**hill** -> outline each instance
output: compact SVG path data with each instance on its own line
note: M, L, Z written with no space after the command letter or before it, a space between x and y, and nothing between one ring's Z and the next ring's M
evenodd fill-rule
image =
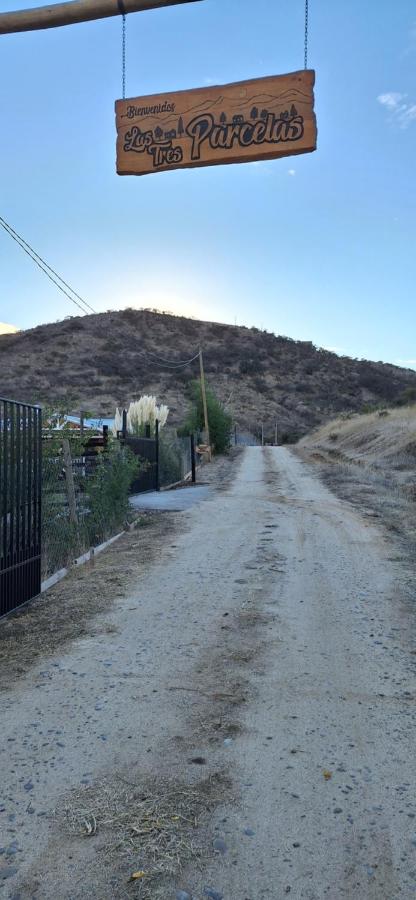
M171 423L179 423L186 407L188 382L198 375L198 360L186 368L169 368L158 360L182 361L191 358L202 345L208 382L227 406L241 427L255 429L264 421L267 436L272 436L276 420L281 437L303 434L343 410L359 411L366 404L393 403L416 389L416 372L391 365L343 357L314 346L311 342L296 341L253 328L207 322L146 310L126 310L72 318L12 334L0 335L0 395L23 401L67 406L68 411L87 410L95 414L112 415L116 405L122 406L143 393L154 393L171 408Z

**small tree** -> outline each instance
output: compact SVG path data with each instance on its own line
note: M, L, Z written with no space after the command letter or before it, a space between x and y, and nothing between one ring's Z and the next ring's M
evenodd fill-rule
M230 449L231 438L232 418L210 388L207 387L206 391L210 437L212 444L214 453L219 454L225 453ZM200 380L191 383L191 396L192 404L181 432L182 433L202 432L205 426L203 404Z

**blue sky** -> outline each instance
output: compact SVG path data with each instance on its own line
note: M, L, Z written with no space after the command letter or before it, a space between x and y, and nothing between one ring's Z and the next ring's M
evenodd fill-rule
M121 19L0 37L0 104L2 124L0 213L97 311L128 306L155 307L205 319L254 325L356 356L416 366L416 307L414 296L416 265L415 145L416 141L416 9L414 1L310 0L310 66L316 69L317 153L263 163L169 172L143 178L115 176L114 100L121 96ZM130 16L127 23L127 97L295 71L303 66L303 0L206 0ZM0 229L0 321L24 328L76 314L75 309ZM39 5L35 0L5 0L8 10Z

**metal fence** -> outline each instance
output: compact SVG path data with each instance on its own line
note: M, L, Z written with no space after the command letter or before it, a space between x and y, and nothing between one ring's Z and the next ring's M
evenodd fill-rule
M0 615L7 613L39 594L41 585L41 484L42 480L41 449L42 417L40 408L0 398Z
M163 428L160 435L159 460L159 474L160 488L183 481L190 473L192 469L192 451L191 436L178 437L174 429Z
M47 580L58 571L71 565L91 549L104 542L124 528L130 517L128 499L130 482L135 475L135 467L126 448L118 441L105 441L98 437L90 437L87 441L78 434L67 431L60 432L51 431L43 436L42 544L42 579Z
M130 488L132 494L145 492L158 489L159 485L158 458L158 439L127 435L123 439L126 446L142 461L142 465Z
M176 429L164 427L163 429L156 428L156 437L135 436L122 431L118 432L118 438L141 460L141 468L139 472L131 486L131 494L140 493L159 489L182 481L192 473L192 465L193 447L196 443L196 437L177 435Z

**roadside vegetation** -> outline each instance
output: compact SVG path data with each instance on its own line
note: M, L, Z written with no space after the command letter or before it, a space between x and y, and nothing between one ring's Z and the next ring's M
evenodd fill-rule
M416 544L416 404L389 408L384 408L362 415L345 414L313 432L299 442L297 451L301 456L318 465L326 482L346 499L351 500L369 515L381 518L390 531L400 534L413 548Z
M85 456L85 445L89 436L84 439L70 428L65 426L57 432L51 427L44 432L42 444L42 577L46 578L67 565L92 547L103 542L124 528L129 516L129 492L131 483L138 471L140 463L130 451L110 436L107 448L92 457ZM64 455L64 442L67 442L71 463L73 486L69 485Z
M223 454L229 451L231 443L232 418L211 388L207 387L206 392L210 438L214 454ZM183 427L179 430L179 434L202 433L204 429L204 412L200 382L196 380L191 383L190 391L191 403Z

